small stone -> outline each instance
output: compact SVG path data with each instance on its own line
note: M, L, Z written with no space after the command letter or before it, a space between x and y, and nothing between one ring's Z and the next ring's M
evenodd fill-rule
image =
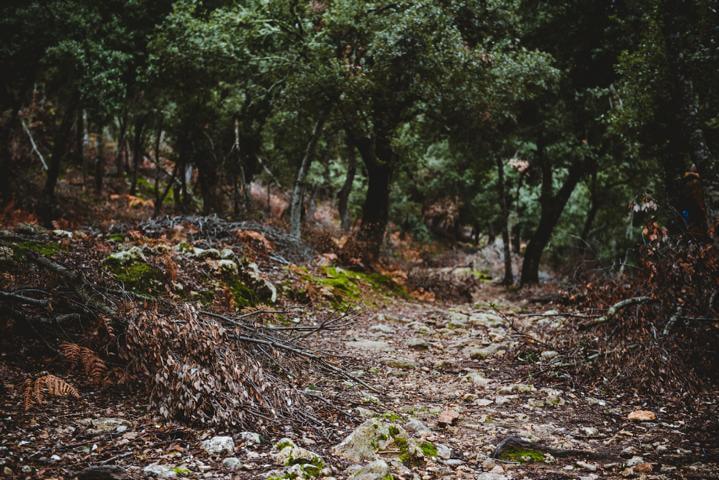
M435 446L437 450L437 456L442 459L447 460L451 458L452 451L450 447L446 446L447 445L437 443Z
M597 470L598 466L595 464L590 463L582 461L578 461L577 460L576 465L582 468L591 472L595 472Z
M408 431L419 434L431 432L431 429L424 423L420 420L415 418L411 418L406 422L404 426Z
M596 437L599 433L597 428L593 427L581 427L581 432L587 437Z
M458 419L460 415L456 410L452 409L447 409L441 412L437 420L440 425L450 425L454 423Z
M407 340L406 345L410 348L421 350L425 350L429 348L429 343L425 340L421 338L418 338L414 337L416 338L411 338Z
M360 339L359 340L348 342L346 342L346 346L353 349L358 350L370 352L376 352L389 351L393 349L387 342L374 340Z
M553 359L559 355L560 354L556 351L552 350L545 350L547 351L543 351L540 355L543 361L549 361Z
M639 456L634 456L625 462L625 466L629 467L633 467L640 464L644 463L644 461L643 457Z
M228 453L234 453L235 446L233 438L228 436L215 436L210 439L206 440L201 443L201 446L208 454L213 455L227 452Z
M383 460L379 459L364 465L352 465L344 472L347 474L347 478L355 480L381 480L389 477L390 471L390 466Z
M25 465L21 467L21 470L22 472L27 474L32 473L33 469L32 467L28 465Z
M480 474L476 477L476 480L509 480L508 477L500 473L489 472L485 472Z
M256 444L261 444L261 438L259 434L254 432L244 431L245 432L240 432L239 436L243 441Z
M647 410L636 410L629 413L628 418L630 421L641 422L650 422L656 420L656 415L654 412Z
M61 460L61 457L58 455L55 454L51 456L50 459L51 462L57 462Z
M9 477L13 475L13 470L6 466L3 469L3 473L4 475Z
M104 417L100 418L86 418L78 420L79 424L87 427L90 433L101 433L116 432L121 433L125 431L130 427L129 422L125 419L113 417Z
M410 358L391 358L387 359L385 363L389 366L394 368L403 369L407 370L416 368L417 366L416 362Z
M369 330L376 333L385 334L389 335L395 333L395 328L389 325L385 324L375 324L370 327Z
M159 478L176 478L177 474L174 469L164 465L156 464L152 464L145 467L142 471L148 476L153 476Z
M240 468L242 464L239 458L235 457L228 457L224 459L223 458L222 464L225 468L231 471L235 471L239 469Z

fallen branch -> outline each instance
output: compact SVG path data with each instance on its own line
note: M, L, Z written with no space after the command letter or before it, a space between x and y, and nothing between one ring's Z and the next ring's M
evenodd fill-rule
M645 296L639 296L622 300L616 303L609 308L604 316L599 317L592 321L584 324L584 328L592 327L613 320L620 311L630 306L654 303L659 302L656 299Z
M46 299L38 299L10 292L0 291L0 300L6 300L13 301L19 303L47 307L50 302Z

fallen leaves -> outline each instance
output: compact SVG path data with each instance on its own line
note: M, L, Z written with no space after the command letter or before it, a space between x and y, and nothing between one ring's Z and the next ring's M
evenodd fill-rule
M449 408L440 413L437 420L438 424L442 426L446 426L454 424L460 416L459 412L457 410Z

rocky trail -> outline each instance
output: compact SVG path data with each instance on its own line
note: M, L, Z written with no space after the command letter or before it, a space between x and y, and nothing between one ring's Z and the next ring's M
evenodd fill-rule
M362 315L346 332L325 332L320 340L324 347L349 356L353 375L380 389L378 394L349 381L331 387L353 391L345 405L334 405L349 412L351 420L323 439L288 429L288 439L270 438L251 432L214 432L161 423L134 396L105 398L70 406L63 412L49 410L29 423L27 430L8 431L11 419L5 416L1 457L20 455L25 462L18 473L5 466L5 475L65 478L79 465L94 465L79 478L142 478L149 475L164 478L301 478L324 477L370 479L407 478L461 478L487 480L550 478L590 480L604 478L718 478L717 445L701 443L701 435L693 429L699 419L663 406L660 398L649 404L632 395L605 396L559 385L548 385L524 374L510 357L520 341L518 331L538 339L549 334L558 317L546 317L510 327L508 317L496 314L521 309L521 302L500 299L505 295L498 289L485 287L495 304L458 305L444 308L394 299ZM557 351L545 350L540 361L549 367L562 359ZM716 407L716 397L706 396L708 412ZM504 439L504 450L496 451Z
M140 385L118 388L93 387L68 371L62 374L82 388L76 398L47 400L26 413L21 410L25 378L49 373L34 370L25 351L1 352L2 415L0 419L0 467L5 478L77 478L81 480L135 478L255 478L282 479L325 478L373 480L406 479L472 479L485 480L643 478L719 478L716 392L702 392L689 401L666 397L643 397L629 390L613 390L579 381L566 367L571 359L556 344L565 322L576 321L548 305L537 306L526 291L514 292L480 281L470 303L426 302L376 289L377 281L329 266L313 266L327 277L313 277L305 267L287 266L285 252L258 255L251 269L237 259L238 249L211 230L210 241L182 235L168 245L166 240L150 241L137 232L99 245L77 238L43 252L68 264L89 258L77 248L90 245L98 258L125 259L124 266L159 265L154 259L172 257L183 275L171 284L170 298L177 299L184 290L192 298L213 298L202 286L217 283L217 292L229 292L220 282L236 281L238 269L250 269L252 279L282 298L306 281L316 282L316 293L334 300L336 304L277 305L268 318L285 322L269 327L291 331L311 349L336 364L333 376L311 369L288 371L315 405L311 412L288 396L286 402L301 420L253 431L165 420ZM248 234L235 235L266 249L267 238ZM53 358L34 358L35 364L53 366ZM244 246L243 255L254 255Z

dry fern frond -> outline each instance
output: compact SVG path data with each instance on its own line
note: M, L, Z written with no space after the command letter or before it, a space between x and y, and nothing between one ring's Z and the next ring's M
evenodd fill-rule
M73 386L62 379L53 375L49 374L40 377L35 380L26 379L23 390L23 407L25 411L29 411L33 405L41 405L45 403L45 395L59 397L69 397L80 398L78 390Z
M108 372L108 368L104 361L91 349L73 343L65 342L59 346L60 352L69 364L71 368L81 367L90 382L96 384L102 384Z

